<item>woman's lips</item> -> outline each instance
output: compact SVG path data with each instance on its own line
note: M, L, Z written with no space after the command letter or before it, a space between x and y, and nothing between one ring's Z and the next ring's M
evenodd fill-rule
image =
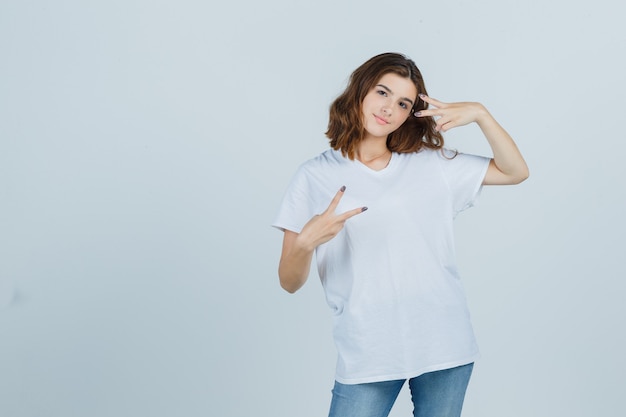
M385 119L379 116L375 115L374 114L375 119L378 124L385 125L390 123Z

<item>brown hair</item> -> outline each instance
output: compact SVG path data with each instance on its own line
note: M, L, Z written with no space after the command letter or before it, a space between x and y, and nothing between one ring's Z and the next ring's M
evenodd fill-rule
M330 146L335 150L341 150L342 154L354 160L356 147L365 136L365 132L362 120L362 104L365 97L385 73L393 73L412 80L419 94L427 94L422 75L413 61L401 54L395 53L383 53L370 59L359 67L351 74L348 85L343 93L331 104L328 128L326 135L330 140ZM418 152L422 147L433 149L442 149L444 142L441 133L435 130L435 120L431 117L416 117L411 113L426 109L429 105L417 97L415 106L410 110L411 114L401 126L387 137L387 147L391 152L406 153Z

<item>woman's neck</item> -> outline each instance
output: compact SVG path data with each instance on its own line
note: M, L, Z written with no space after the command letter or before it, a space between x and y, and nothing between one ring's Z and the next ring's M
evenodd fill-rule
M387 148L386 141L378 140L372 140L364 139L359 145L356 151L355 158L365 165L374 170L382 170L389 164L391 157L391 151Z

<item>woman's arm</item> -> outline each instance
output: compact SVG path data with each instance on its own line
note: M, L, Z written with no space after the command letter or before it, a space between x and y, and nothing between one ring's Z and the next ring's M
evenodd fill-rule
M512 138L498 123L482 104L470 102L452 103L444 103L424 95L420 95L421 99L435 107L435 109L422 110L414 115L418 117L434 116L439 117L436 122L437 130L446 131L452 128L475 122L479 125L491 148L494 156L490 164L482 184L489 185L501 185L518 184L528 178L529 171L525 161Z
M478 103L473 103L479 106L477 110L478 116L476 121L488 141L493 153L493 159L490 164L482 184L489 185L503 185L518 184L527 179L529 175L529 170L524 159L512 138L499 124L491 115L486 108Z
M284 234L282 252L278 271L281 287L290 293L293 293L303 286L308 277L314 248L302 244L302 240L298 240L299 234L285 229Z
M343 186L337 193L326 210L322 214L314 216L303 228L299 234L285 229L281 257L278 271L281 287L291 293L296 292L307 280L314 250L318 246L330 240L340 232L346 220L368 209L364 207L351 210L339 215L334 213L345 191Z

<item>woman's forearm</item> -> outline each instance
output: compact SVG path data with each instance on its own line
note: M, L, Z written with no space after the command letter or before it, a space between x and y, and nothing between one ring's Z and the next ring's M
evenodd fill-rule
M298 239L299 235L293 232L285 231L285 235L283 245L283 250L279 264L278 274L279 276L281 287L290 293L293 293L303 286L308 277L314 250L314 247L306 246Z
M516 144L511 137L482 105L476 121L487 140L492 150L494 163L499 173L486 179L485 183L498 184L516 184L525 180L529 175L528 167Z

